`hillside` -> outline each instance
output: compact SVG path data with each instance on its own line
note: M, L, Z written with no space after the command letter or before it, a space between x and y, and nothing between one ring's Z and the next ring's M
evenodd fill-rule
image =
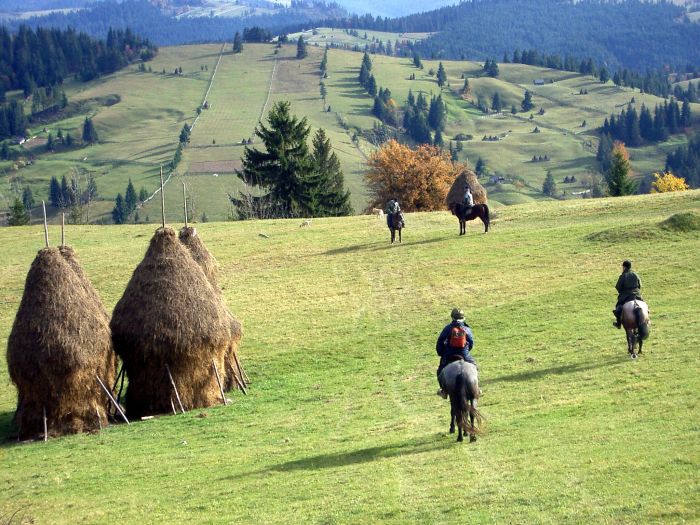
M246 45L241 55L231 55L229 46L213 45L163 47L144 73L135 66L88 84L68 83L64 86L74 111L67 119L32 127L33 140L24 148L37 157L31 165L13 170L13 162L0 162L0 172L4 172L2 208L7 209L16 190L28 185L38 198L47 198L49 179L78 171L81 177L95 176L101 200L91 212L91 220L107 220L117 193L124 192L128 181L152 194L158 186L158 167L171 161L184 123L193 124L208 89L209 109L202 110L174 180L185 177L192 199L192 217L224 220L231 214L227 193L235 193L241 184L233 172L239 165L243 148L241 141L251 138L256 124L276 100L290 100L294 114L307 117L312 128L325 128L340 159L357 213L368 203L363 178L367 156L375 149L365 134L378 122L371 114L373 101L356 81L362 54L338 49L329 50L326 110L319 94L321 47L310 46L309 59L294 60L295 46L283 46L276 55L273 44ZM488 186L492 206L544 199L540 190L547 170L552 170L560 189L569 198L577 198L590 174L596 171L595 154L598 140L594 130L613 112L617 113L634 98L636 108L643 103L652 108L663 100L579 74L517 64L502 64L498 80L481 76L481 63L445 61L450 87L441 92L448 108L446 142L460 134L473 136L464 142L458 159L475 165L479 156L485 160L490 173L505 177L505 183ZM437 70L438 61L424 61L425 68L419 71L406 59L375 55L373 71L379 85L391 89L395 102L402 107L410 90L430 95L440 91L430 70ZM56 135L58 129L78 137L84 117L92 115L101 143L90 147L46 154L44 144L49 131ZM665 143L630 149L633 169L641 176L663 169L666 153L686 141L685 135L676 135ZM480 95L489 102L496 91L501 95L507 111L512 104L519 108L526 88L534 92L534 112L485 116L472 105ZM181 184L168 184L169 219L180 218ZM348 36L344 31L328 29L309 36L322 40L342 39ZM140 219L154 221L160 212L157 200L139 211ZM468 102L458 96L463 74L470 78L472 94ZM700 122L700 105L692 105L696 121ZM532 157L547 155L548 162L532 162ZM562 184L565 177L577 177L575 184ZM546 79L545 86L532 85L535 78ZM210 80L218 62L220 71ZM484 142L483 136L499 138ZM172 73L181 66L183 74Z
M245 328L241 355L252 381L248 397L235 394L231 405L108 428L99 435L83 435L20 446L0 445L0 515L41 523L142 523L145 512L151 522L326 523L669 523L699 521L697 398L700 364L694 341L700 327L699 232L665 229L659 224L673 213L700 212L700 191L629 198L543 203L499 209L490 234L482 235L471 223L467 237L458 237L456 220L446 213L408 215L403 245L389 246L386 226L372 216L315 220L310 228L299 229L299 221L256 221L199 225L199 234L219 261L225 298ZM434 340L454 305L462 306L475 333L487 430L476 444L458 444L448 432L448 404L436 396ZM69 227L67 236L110 313L145 250L154 226ZM620 260L630 256L643 281L654 323L644 356L635 362L626 357L624 334L610 327ZM38 226L0 229L4 278L0 287L0 347L6 345L28 267L43 242L43 232ZM15 397L3 358L0 364L0 439L8 437ZM51 226L51 241L58 241L58 227Z

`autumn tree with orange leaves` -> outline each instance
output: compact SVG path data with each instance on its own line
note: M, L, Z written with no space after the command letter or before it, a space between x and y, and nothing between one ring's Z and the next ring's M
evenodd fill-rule
M455 178L465 167L460 164L453 164L448 153L434 146L422 145L414 149L391 140L371 155L368 162L369 170L364 177L369 187L372 200L369 208L381 207L394 196L399 199L402 209L407 212L422 211L432 211L444 209L446 195Z

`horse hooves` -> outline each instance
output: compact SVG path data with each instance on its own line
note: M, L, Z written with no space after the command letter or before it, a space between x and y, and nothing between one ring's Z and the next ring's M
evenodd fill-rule
M462 442L463 441L463 437L462 436L458 436L457 440L458 442Z
M635 359L637 359L637 355L635 354L630 354L630 358L634 360Z
M449 433L451 433L451 434L455 433L455 429L454 428L450 428Z
M470 438L470 443L475 442L477 441L477 437L473 435L471 435Z

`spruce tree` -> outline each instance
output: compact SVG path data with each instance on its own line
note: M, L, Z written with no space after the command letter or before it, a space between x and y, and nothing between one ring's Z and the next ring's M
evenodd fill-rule
M553 198L556 194L556 184L551 170L548 170L546 176L542 189L543 193Z
M234 36L233 45L233 46L232 50L234 54L241 53L243 49L243 42L240 33L237 31Z
M28 185L23 189L22 198L22 202L27 210L31 210L35 204L35 200L31 189Z
M285 101L276 103L269 112L267 119L268 125L260 124L255 133L261 140L264 149L260 150L246 146L242 161L243 169L236 174L249 184L269 190L266 196L252 198L256 203L263 204L267 201L269 207L268 214L278 217L293 216L308 216L311 211L312 193L309 186L313 171L313 164L310 158L306 141L310 131L306 118L300 119L290 114L290 103ZM239 207L241 202L232 199Z
M91 118L86 117L83 126L82 139L84 143L89 144L95 144L98 140L98 136Z
M149 196L149 194L145 187L142 187L139 192L139 201L144 203Z
M191 130L187 123L185 123L182 129L180 134L179 139L180 144L188 144L190 141Z
M62 194L61 187L56 177L52 176L50 183L49 194L49 198L51 205L57 208L62 207Z
M304 40L302 35L300 35L298 40L297 43L297 49L296 58L298 59L302 59L306 58L308 53L307 50L307 45L305 41Z
M30 219L29 214L26 208L22 202L19 198L15 198L13 204L10 208L10 214L8 222L9 226L20 226L28 224Z
M69 207L72 203L72 193L67 181L65 174L61 180L60 192L61 196L61 203L60 207L63 208Z
M442 62L440 62L439 65L437 75L437 80L438 86L442 88L446 83L447 81L447 75L444 67Z
M128 216L126 212L124 198L120 192L115 199L115 205L112 211L112 219L115 224L124 224Z
M480 157L479 157L475 166L475 173L480 177L484 175L486 169L486 165L484 160Z
M439 148L445 147L444 146L444 141L441 130L437 129L435 133L433 141L433 145Z
M343 216L352 214L352 208L350 202L350 192L344 189L344 176L338 159L323 129L318 129L312 140L313 148L312 154L314 186L312 193L313 197L313 216Z
M502 105L500 96L498 92L495 92L493 96L491 107L495 112L500 112L502 109Z
M444 130L446 123L446 110L440 94L437 98L433 97L431 100L428 116L428 121L430 126L433 130L440 131Z
M612 160L611 165L605 175L606 182L608 186L608 190L611 196L621 196L633 194L636 190L637 185L630 175L631 167L626 151L623 145L619 143L614 148L612 154Z
M526 112L529 111L534 108L534 104L532 101L532 95L530 91L526 90L523 101L522 100L521 106L522 110Z
M124 206L127 216L131 214L136 208L138 201L137 194L130 178L128 184L126 191L124 199Z

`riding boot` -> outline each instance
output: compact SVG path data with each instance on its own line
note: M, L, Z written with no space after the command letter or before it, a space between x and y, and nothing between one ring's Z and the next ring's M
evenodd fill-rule
M618 313L618 310L616 309L611 312L615 315L616 320L617 321L613 322L613 326L618 329L621 329L621 322L620 317L621 313Z

